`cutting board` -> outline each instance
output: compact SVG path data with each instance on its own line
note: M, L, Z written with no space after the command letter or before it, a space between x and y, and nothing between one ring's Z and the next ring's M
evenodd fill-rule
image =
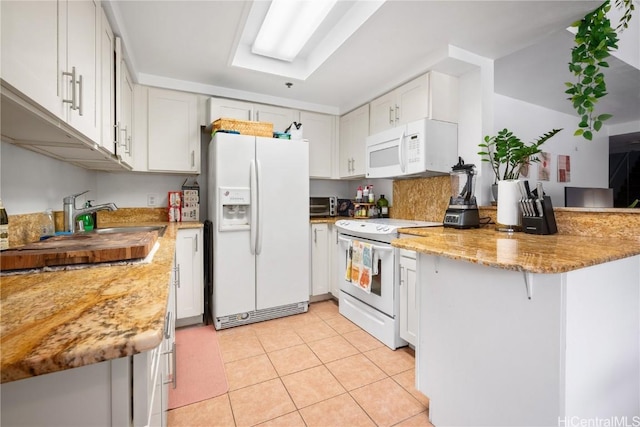
M13 270L65 265L106 262L145 258L153 247L158 236L157 231L142 231L138 232L110 233L106 234L91 233L56 236L46 240L7 250L0 252L0 270Z

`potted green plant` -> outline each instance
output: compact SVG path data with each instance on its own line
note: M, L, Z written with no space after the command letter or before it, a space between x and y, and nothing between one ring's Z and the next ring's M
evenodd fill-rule
M495 199L497 200L497 185L499 180L511 180L519 178L522 168L528 164L541 161L536 155L542 151L540 146L563 129L554 129L537 138L533 143L526 144L509 130L505 128L497 133L497 135L484 137L484 142L478 145L483 150L477 153L482 156L482 161L490 163L492 169L494 173L494 186L492 190Z
M601 129L604 121L612 117L612 114L595 114L595 107L599 100L607 95L604 69L609 67L607 59L612 51L618 50L619 33L627 28L635 7L632 0L615 0L615 6L624 12L616 28L613 27L608 15L611 8L611 1L607 0L598 7L570 26L576 29L574 41L575 44L571 51L571 59L569 63L569 70L575 77L575 82L566 82L567 89L564 93L568 94L573 107L580 116L580 121L574 135L583 137L588 140L592 140L593 134Z

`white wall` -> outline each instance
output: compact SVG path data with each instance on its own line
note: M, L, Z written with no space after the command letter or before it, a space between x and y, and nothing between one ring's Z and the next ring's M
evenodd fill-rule
M97 199L97 188L96 173L45 156L2 141L0 145L0 196L9 215L41 212L48 208L60 211L63 207L63 198L69 195L79 193L85 190L91 190L87 195L78 198L78 205L88 199Z
M551 196L553 205L557 207L564 206L564 186L583 187L597 187L608 188L608 155L609 151L608 130L605 126L600 132L595 134L593 141L588 141L581 137L573 137L577 119L573 116L561 113L501 95L494 94L494 134L504 128L508 128L524 142L528 143L533 141L543 134L555 128L565 129L549 140L542 146L544 151L551 153L551 177L549 181L543 181L545 192ZM557 155L569 155L571 162L571 171L570 182L564 183L558 183L557 162ZM538 165L532 167L529 180L534 188L537 181L537 175Z
M157 207L166 207L168 203L168 191L180 191L186 176L182 175L170 175L146 173L124 172L97 172L97 193L99 198L96 198L96 203L113 202L119 207L147 207L147 197L150 193L158 195L158 200Z
M58 211L63 209L63 198L68 195L90 190L86 195L78 197L76 206L82 206L86 200L94 200L96 204L113 202L119 207L147 207L147 194L153 193L159 196L158 206L167 206L167 192L180 190L186 176L159 174L124 172L104 172L87 170L2 141L0 148L1 167L0 172L0 196L7 211L10 215L40 212L48 208Z

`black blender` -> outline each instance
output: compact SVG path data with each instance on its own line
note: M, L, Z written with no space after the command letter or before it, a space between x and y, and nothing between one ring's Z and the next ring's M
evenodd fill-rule
M464 164L463 158L459 157L459 163L453 166L450 173L451 183L451 195L449 205L446 211L443 223L445 227L458 228L458 229L479 228L479 213L475 195L474 197L476 169L474 164Z

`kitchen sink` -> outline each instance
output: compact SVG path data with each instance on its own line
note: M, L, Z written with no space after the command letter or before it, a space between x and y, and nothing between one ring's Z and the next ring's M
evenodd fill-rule
M97 228L93 230L94 233L103 234L131 232L157 231L159 238L163 236L167 226L122 226L120 227Z

